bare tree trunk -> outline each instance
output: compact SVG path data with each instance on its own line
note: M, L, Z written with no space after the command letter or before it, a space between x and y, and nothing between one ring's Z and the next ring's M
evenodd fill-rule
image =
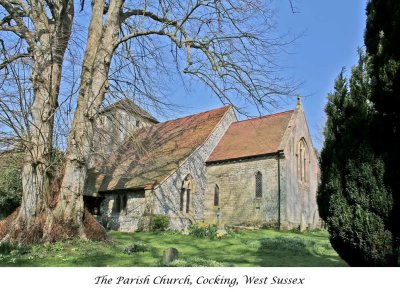
M46 236L46 227L48 220L52 218L49 204L51 185L54 117L58 104L58 99L64 55L70 38L73 15L73 1L64 1L65 5L58 6L58 16L53 23L33 12L33 17L37 30L43 32L34 46L30 45L30 50L32 51L33 65L31 76L31 81L33 86L34 100L31 109L31 115L27 132L25 134L25 154L22 172L22 184L23 190L22 203L18 213L12 223L4 230L6 234L0 234L0 238L21 244L43 240Z
M46 202L50 194L50 174L54 119L54 115L57 105L58 92L61 75L62 64L53 63L53 60L45 60L45 56L37 56L35 59L35 68L33 69L32 78L34 86L34 92L35 99L31 110L32 118L26 150L22 174L23 195L22 199L22 203L19 216L19 220L25 224L27 228L31 228L32 222L36 220L36 216L42 211L46 209Z
M89 37L86 48L82 71L81 84L77 107L68 141L68 146L63 179L60 192L59 204L57 207L58 212L62 212L65 220L69 220L79 228L79 232L81 236L85 236L82 222L84 213L83 200L83 189L87 173L87 163L90 155L93 132L93 126L94 119L103 101L108 85L108 74L118 35L120 28L120 16L122 7L124 0L117 0L111 1L107 14L105 24L102 23L102 16L104 9L104 1L100 0L93 1L92 15L89 30Z
M158 77L159 69L169 76L170 71L163 61L167 56L176 65L176 69L199 79L212 88L224 103L231 102L231 96L245 96L257 106L263 107L272 104L274 96L293 93L279 76L272 76L276 67L269 68L270 60L279 45L266 34L270 29L268 4L264 10L262 1L241 0L235 1L132 1L126 5L124 0L91 0L92 11L81 75L79 93L75 114L68 140L63 175L56 203L50 206L49 200L52 196L50 175L54 117L57 105L64 54L71 36L74 0L31 1L15 0L0 0L0 33L13 34L9 39L12 44L17 37L24 48L17 47L15 52L0 64L0 70L9 64L26 57L33 57L32 83L34 88L34 102L30 112L29 127L21 127L26 133L26 154L23 170L23 202L20 210L7 219L8 227L0 222L0 240L5 237L18 242L43 240L48 241L77 236L91 238L103 232L95 227L100 225L84 211L83 192L90 158L95 119L109 86L108 77L111 61L117 47L123 54L116 54L120 68L115 74L121 77L122 88L116 79L109 84L125 92L127 88L137 88L153 99L158 97L148 89ZM138 73L134 82L126 81L125 66ZM163 41L159 42L157 38L164 38L173 46L169 49ZM261 25L259 29L255 26L257 20ZM30 49L25 53L25 43ZM88 223L92 230L86 229Z
M18 213L12 215L6 228L0 227L0 237L4 241L11 241L21 244L40 241L53 241L66 238L79 237L95 239L105 239L104 229L84 210L83 199L83 189L87 171L87 163L90 153L93 132L92 123L102 103L108 86L108 74L112 58L118 39L121 11L124 0L113 0L110 4L104 23L103 16L105 5L105 0L93 0L92 13L82 71L80 91L76 110L68 142L63 176L56 206L50 206L51 192L51 159L54 116L57 106L63 60L70 36L73 16L73 1L65 1L60 3L69 3L69 11L65 11L53 24L44 24L36 29L44 32L40 38L40 45L33 50L34 66L31 77L35 92L35 99L31 111L32 116L29 131L28 143L23 169L23 201ZM39 24L43 23L38 19Z

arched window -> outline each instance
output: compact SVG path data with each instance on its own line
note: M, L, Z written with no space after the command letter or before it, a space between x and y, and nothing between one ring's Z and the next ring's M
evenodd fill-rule
M262 176L261 172L258 171L255 176L255 194L256 198L261 198L262 196Z
M186 213L189 213L190 209L191 198L191 194L193 191L193 187L192 178L190 174L188 175L187 175L183 181L181 190L180 195L180 211L184 212L184 208Z
M297 173L298 181L304 183L308 181L309 175L309 154L308 147L304 138L300 139L300 140L298 144L297 163Z
M217 185L215 185L214 194L214 206L218 206L219 204L219 186Z

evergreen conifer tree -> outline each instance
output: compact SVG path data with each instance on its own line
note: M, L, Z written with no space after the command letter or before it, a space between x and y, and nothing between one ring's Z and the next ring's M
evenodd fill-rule
M397 261L397 254L394 243L395 238L388 226L393 203L390 189L386 187L384 181L385 165L380 155L377 155L371 146L372 135L370 130L374 120L374 107L370 100L370 81L366 68L366 57L361 51L358 65L353 68L350 79L346 79L342 70L336 81L334 93L328 95L328 103L326 107L327 121L325 129L325 142L321 155L321 183L318 196L318 201L321 217L326 221L330 235L332 245L342 258L353 266L378 266L395 265Z
M375 121L373 129L374 135L372 142L376 152L380 153L384 159L385 167L385 183L391 188L393 195L393 208L390 219L388 223L388 227L393 233L395 237L394 248L399 250L400 242L400 125L400 16L400 1L396 0L370 0L367 6L367 22L365 36L365 43L368 56L368 68L371 79L371 101L374 103L376 111Z

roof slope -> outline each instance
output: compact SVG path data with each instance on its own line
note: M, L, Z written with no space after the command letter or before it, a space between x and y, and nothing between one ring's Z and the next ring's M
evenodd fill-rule
M214 162L262 155L274 153L278 151L284 134L294 111L294 110L289 111L252 119L232 123L218 145L210 156L207 162Z
M232 107L226 106L217 109L186 117L162 123L156 124L150 127L140 129L134 133L134 137L127 139L122 147L108 159L109 163L105 166L101 166L91 170L87 179L85 194L90 195L99 191L103 192L115 190L145 188L149 188L158 184L171 174L193 151L203 144L226 113Z

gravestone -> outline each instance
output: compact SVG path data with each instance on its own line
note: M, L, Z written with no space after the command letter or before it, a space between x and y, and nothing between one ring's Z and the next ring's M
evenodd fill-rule
M168 265L173 261L178 259L178 254L179 254L177 249L175 248L168 248L163 251L163 257L162 261L163 265L169 266Z

